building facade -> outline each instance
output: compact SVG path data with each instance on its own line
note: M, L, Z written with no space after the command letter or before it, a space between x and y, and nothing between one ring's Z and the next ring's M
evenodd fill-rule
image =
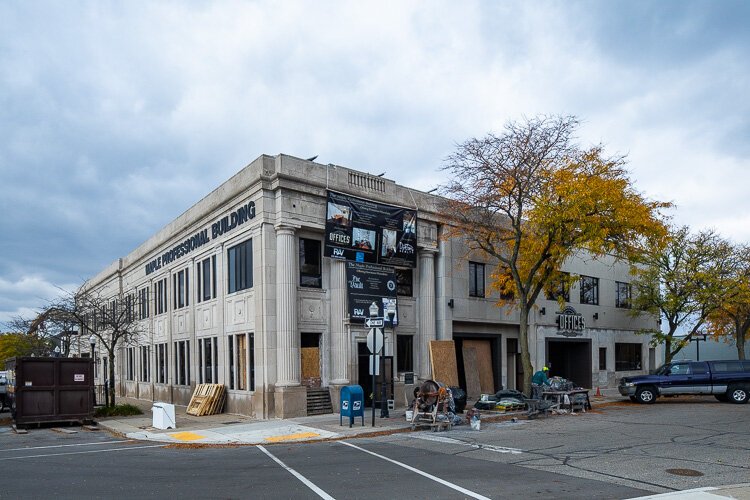
M386 318L383 355L379 362L387 398L403 406L415 382L432 378L429 347L432 340L452 340L459 382L471 397L502 388L521 388L518 312L509 306L497 307L498 294L490 288L493 263L480 256L468 255L461 239L443 240L436 196L397 185L391 180L335 165L323 165L285 155L261 156L126 256L116 261L87 283L103 296L135 296L142 335L133 345L123 345L115 360L117 394L186 405L197 383L222 383L228 389L226 411L264 418L306 415L308 388L328 388L335 408L341 387L359 383L371 394L365 306L370 296L356 294L374 283L387 284L378 315ZM570 259L564 271L583 276L573 287L560 287L565 307L553 295L541 298L530 316L531 356L535 369L549 363L553 372L586 387L613 387L619 377L647 372L662 358L637 330L656 327L656 316L631 314L628 266L611 258L593 259L582 256ZM97 351L99 384L103 382L108 361Z

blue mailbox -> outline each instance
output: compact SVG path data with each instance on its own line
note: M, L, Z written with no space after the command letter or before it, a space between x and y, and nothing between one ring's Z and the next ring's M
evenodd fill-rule
M344 425L342 423L343 417L349 417L349 426L352 427L355 417L360 416L362 419L362 424L364 427L364 395L363 388L358 385L343 386L340 395L340 425Z

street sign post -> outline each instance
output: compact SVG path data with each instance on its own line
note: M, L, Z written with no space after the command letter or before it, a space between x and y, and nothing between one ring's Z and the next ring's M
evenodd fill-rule
M376 376L380 375L380 355L371 354L369 357L370 359L370 375Z

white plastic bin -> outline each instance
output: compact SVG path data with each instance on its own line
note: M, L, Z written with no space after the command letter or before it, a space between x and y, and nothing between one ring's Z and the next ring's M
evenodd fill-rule
M152 427L159 429L176 429L175 410L175 406L172 404L160 402L154 402L151 409L153 413L153 420Z

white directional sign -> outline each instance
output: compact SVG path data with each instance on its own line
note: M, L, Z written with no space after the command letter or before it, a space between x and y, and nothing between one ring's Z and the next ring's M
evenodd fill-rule
M377 328L371 328L367 335L367 346L371 353L376 354L380 352L383 347L384 341L383 333L381 329Z
M382 318L367 318L365 321L366 326L369 328L382 328L384 325L384 319Z
M372 355L372 353L369 357L369 375L379 376L380 360L380 355Z

